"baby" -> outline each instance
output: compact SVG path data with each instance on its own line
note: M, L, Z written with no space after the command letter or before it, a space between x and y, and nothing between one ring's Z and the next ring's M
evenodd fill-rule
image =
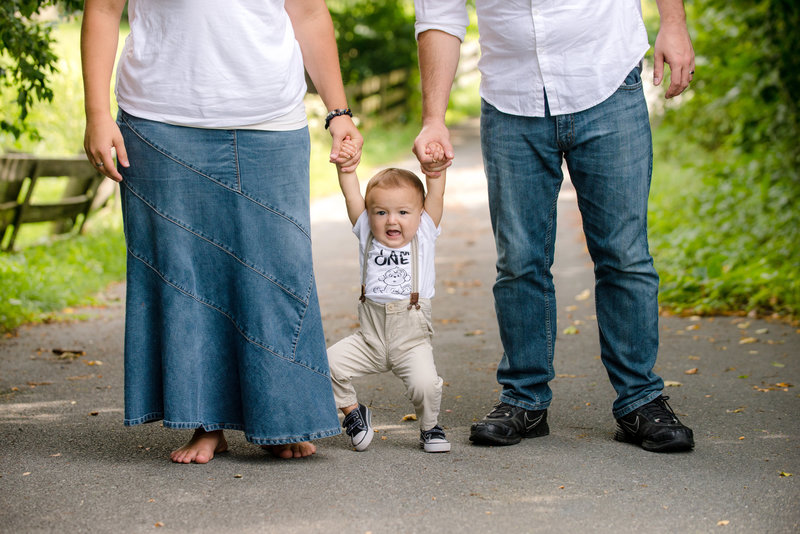
M360 327L358 331L327 349L336 403L345 416L343 425L357 451L366 450L373 438L370 409L358 402L351 380L356 377L390 370L403 381L420 423L420 446L427 452L449 452L450 444L438 422L443 381L438 375L434 362L431 341L432 333L430 300L434 295L435 270L434 265L435 240L439 235L445 185L445 171L438 178L426 177L427 193L420 179L410 171L392 168L383 170L370 179L363 197L355 172L345 172L337 165L340 186L345 198L348 215L359 242L362 291L358 307ZM434 159L442 159L445 153L439 144L427 147ZM355 151L355 146L347 139L343 144L343 152Z

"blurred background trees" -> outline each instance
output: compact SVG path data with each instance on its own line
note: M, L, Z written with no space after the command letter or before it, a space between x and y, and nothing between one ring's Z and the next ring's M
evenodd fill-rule
M52 102L55 93L48 82L48 77L58 70L57 66L58 58L53 49L52 29L58 20L54 15L68 13L73 13L83 7L80 0L4 0L0 4L0 80L3 86L10 88L16 93L15 106L3 101L0 131L11 132L16 138L26 131L34 136L38 135L35 129L26 121L29 110L36 102Z

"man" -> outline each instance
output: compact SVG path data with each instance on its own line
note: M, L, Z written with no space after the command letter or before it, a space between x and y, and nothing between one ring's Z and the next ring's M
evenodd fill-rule
M646 450L661 452L689 450L694 446L692 431L680 423L662 394L663 380L653 372L658 346L658 279L648 248L646 215L652 164L652 149L648 114L641 83L641 60L649 47L639 0L578 0L568 3L531 0L478 0L477 5L481 50L481 140L497 254L497 276L494 288L495 306L504 352L496 375L503 389L496 407L471 429L470 440L476 444L512 445L524 438L548 435L547 410L553 396L547 383L554 378L553 359L556 330L556 304L551 272L554 251L557 197L562 182L561 163L565 159L576 190L589 252L595 265L595 290L602 359L617 395L612 411L618 425L615 440L639 444ZM423 126L413 148L426 175L449 167L454 156L444 116L468 20L464 0L415 0L416 22L423 95ZM665 61L670 67L670 83L665 97L674 97L687 88L694 72L694 54L687 28L682 0L657 0L661 25L655 44L654 84L661 84ZM435 160L424 148L434 140L445 148L446 160Z

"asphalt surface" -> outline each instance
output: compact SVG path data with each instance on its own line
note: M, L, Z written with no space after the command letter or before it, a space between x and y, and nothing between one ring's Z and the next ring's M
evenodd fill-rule
M656 454L612 440L615 424L610 412L614 394L601 363L594 310L592 269L582 238L573 189L566 181L560 201L555 268L559 318L554 399L549 414L551 435L508 447L478 447L468 443L469 425L490 410L499 393L494 374L501 352L491 294L495 257L475 123L454 130L458 157L448 177L443 233L437 245L437 294L434 300L435 346L438 369L445 382L441 421L453 445L448 454L426 454L419 449L417 422L402 419L413 410L396 378L389 374L366 377L356 382L361 402L371 405L377 435L367 452L353 452L345 435L317 441L318 454L302 460L277 460L247 442L239 432L227 433L230 449L206 465L174 465L168 459L169 452L183 444L192 432L163 429L158 423L129 428L122 427L123 286L109 288L106 307L73 311L81 320L20 328L16 336L0 339L0 532L373 532L571 532L577 529L605 532L798 532L800 509L800 330L784 322L744 317L661 317L658 371L671 385L665 391L683 422L695 430L696 448L692 453ZM337 196L315 202L313 231L319 293L329 344L353 331L359 282L355 239L348 226L343 199ZM417 170L412 158L397 165Z

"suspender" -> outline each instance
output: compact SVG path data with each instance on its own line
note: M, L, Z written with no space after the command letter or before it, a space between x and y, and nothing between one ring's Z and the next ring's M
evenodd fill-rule
M414 307L419 310L419 291L418 286L419 282L418 267L418 240L416 234L411 242L412 268L412 290L408 309ZM369 254L373 240L373 234L370 232L366 242L363 258L362 275L361 294L359 298L360 302L366 301L366 277Z

